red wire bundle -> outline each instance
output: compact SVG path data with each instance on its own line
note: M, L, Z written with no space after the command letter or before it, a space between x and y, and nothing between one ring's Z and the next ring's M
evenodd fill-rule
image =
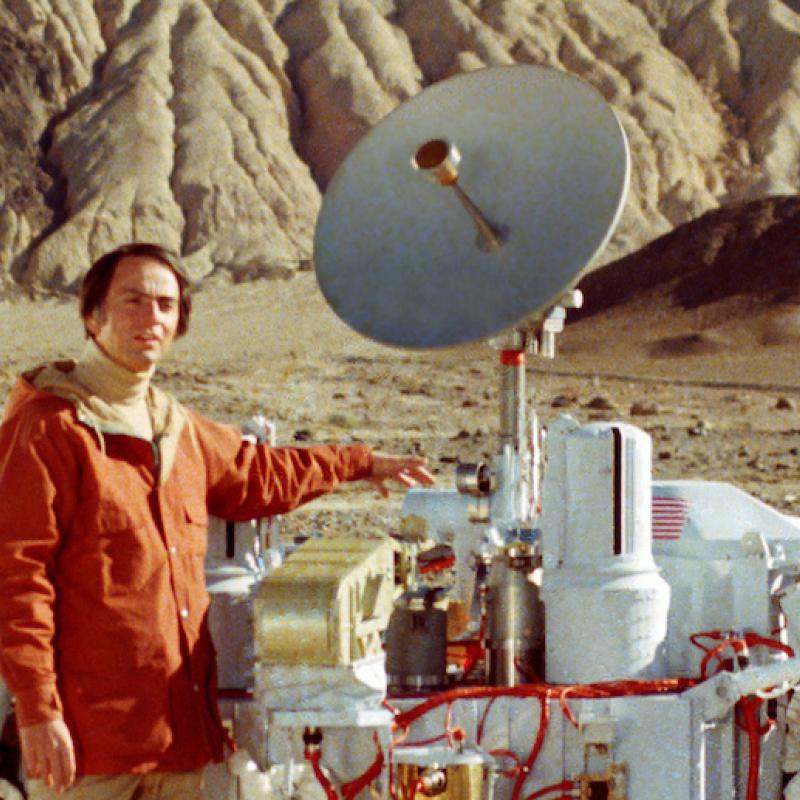
M721 655L730 648L735 654L747 654L752 647L764 647L782 652L791 657L795 655L793 649L784 643L750 632L741 636L716 630L697 633L690 636L690 641L704 652L700 667L701 680L706 680L709 664L715 659L718 663L716 672L722 671ZM742 697L738 702L736 708L743 721L743 727L747 735L749 748L748 763L748 775L746 796L747 800L758 800L758 790L760 761L761 737L769 730L770 725L761 728L758 718L763 699L756 697ZM700 639L709 639L719 643L710 648L703 644Z
M376 734L372 737L378 749L374 760L364 773L352 781L341 785L341 800L353 800L362 790L368 786L380 776L384 765L384 755ZM320 763L322 754L320 749L305 749L304 756L311 765L316 778L329 800L339 800L339 794L323 771Z
M402 745L426 745L447 739L452 747L466 738L464 729L452 725L452 706L459 700L489 698L479 722L476 733L476 743L480 745L489 711L498 697L533 698L540 702L540 717L536 737L524 763L512 751L494 750L492 754L509 758L514 762L514 767L501 774L514 781L511 800L520 800L523 787L531 773L544 745L550 714L548 700L557 699L562 712L574 726L578 723L568 704L568 698L589 699L679 693L706 679L710 664L717 660L717 671L722 670L721 654L730 649L736 654L746 654L752 647L766 647L793 656L792 648L777 641L752 633L736 636L716 630L691 635L691 642L704 651L699 679L669 678L650 680L621 680L588 684L562 685L534 683L511 687L476 686L455 688L433 696L404 711L385 704L394 714L394 730L401 734L390 743L389 768L390 795L396 797L392 779L391 747ZM760 738L769 728L761 728L758 717L762 699L745 697L736 705L749 741L749 767L747 787L747 800L758 800ZM405 741L414 722L445 703L448 707L445 719L445 731L437 736L413 742ZM342 786L342 800L353 800L359 792L379 777L385 762L384 755L376 736L377 753L372 765L358 778ZM566 780L532 792L524 800L536 800L557 792L563 793L550 800L568 800L572 796L564 793L576 789L573 781ZM338 794L320 767L321 752L317 750L305 754L329 800L338 800ZM701 639L708 639L715 643L712 647L702 643ZM416 784L409 798L416 796Z

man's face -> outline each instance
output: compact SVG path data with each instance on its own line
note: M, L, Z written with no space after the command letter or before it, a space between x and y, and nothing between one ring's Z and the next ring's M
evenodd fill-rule
M134 372L143 372L156 364L166 355L175 336L180 314L180 288L174 272L162 262L149 256L129 255L123 257L117 264L105 299L94 315L86 320L87 328L101 349L116 363Z

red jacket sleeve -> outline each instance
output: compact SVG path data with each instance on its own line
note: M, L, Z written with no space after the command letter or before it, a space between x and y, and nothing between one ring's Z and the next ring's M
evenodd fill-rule
M54 598L53 572L64 518L70 514L70 505L74 503L76 466L57 416L44 416L23 412L0 427L0 673L15 697L19 724L24 726L60 717L62 708L57 689L53 644L54 632Z
M232 520L242 520L284 513L334 489L340 483L368 478L372 472L373 458L371 449L363 444L276 448L244 442L238 429L211 422L193 413L192 420L205 463L208 476L208 509L213 515Z

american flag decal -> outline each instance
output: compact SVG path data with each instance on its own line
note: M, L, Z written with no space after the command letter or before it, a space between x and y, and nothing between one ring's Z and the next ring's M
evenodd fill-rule
M680 498L664 497L652 497L652 538L660 540L676 540L680 539L683 527L689 513L690 503Z

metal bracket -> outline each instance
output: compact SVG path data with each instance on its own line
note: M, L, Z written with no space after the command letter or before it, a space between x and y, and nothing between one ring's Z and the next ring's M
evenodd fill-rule
M580 792L579 796L580 800L626 800L627 796L626 785L626 765L622 763L612 763L607 770L601 773L595 773L576 776L574 780Z

